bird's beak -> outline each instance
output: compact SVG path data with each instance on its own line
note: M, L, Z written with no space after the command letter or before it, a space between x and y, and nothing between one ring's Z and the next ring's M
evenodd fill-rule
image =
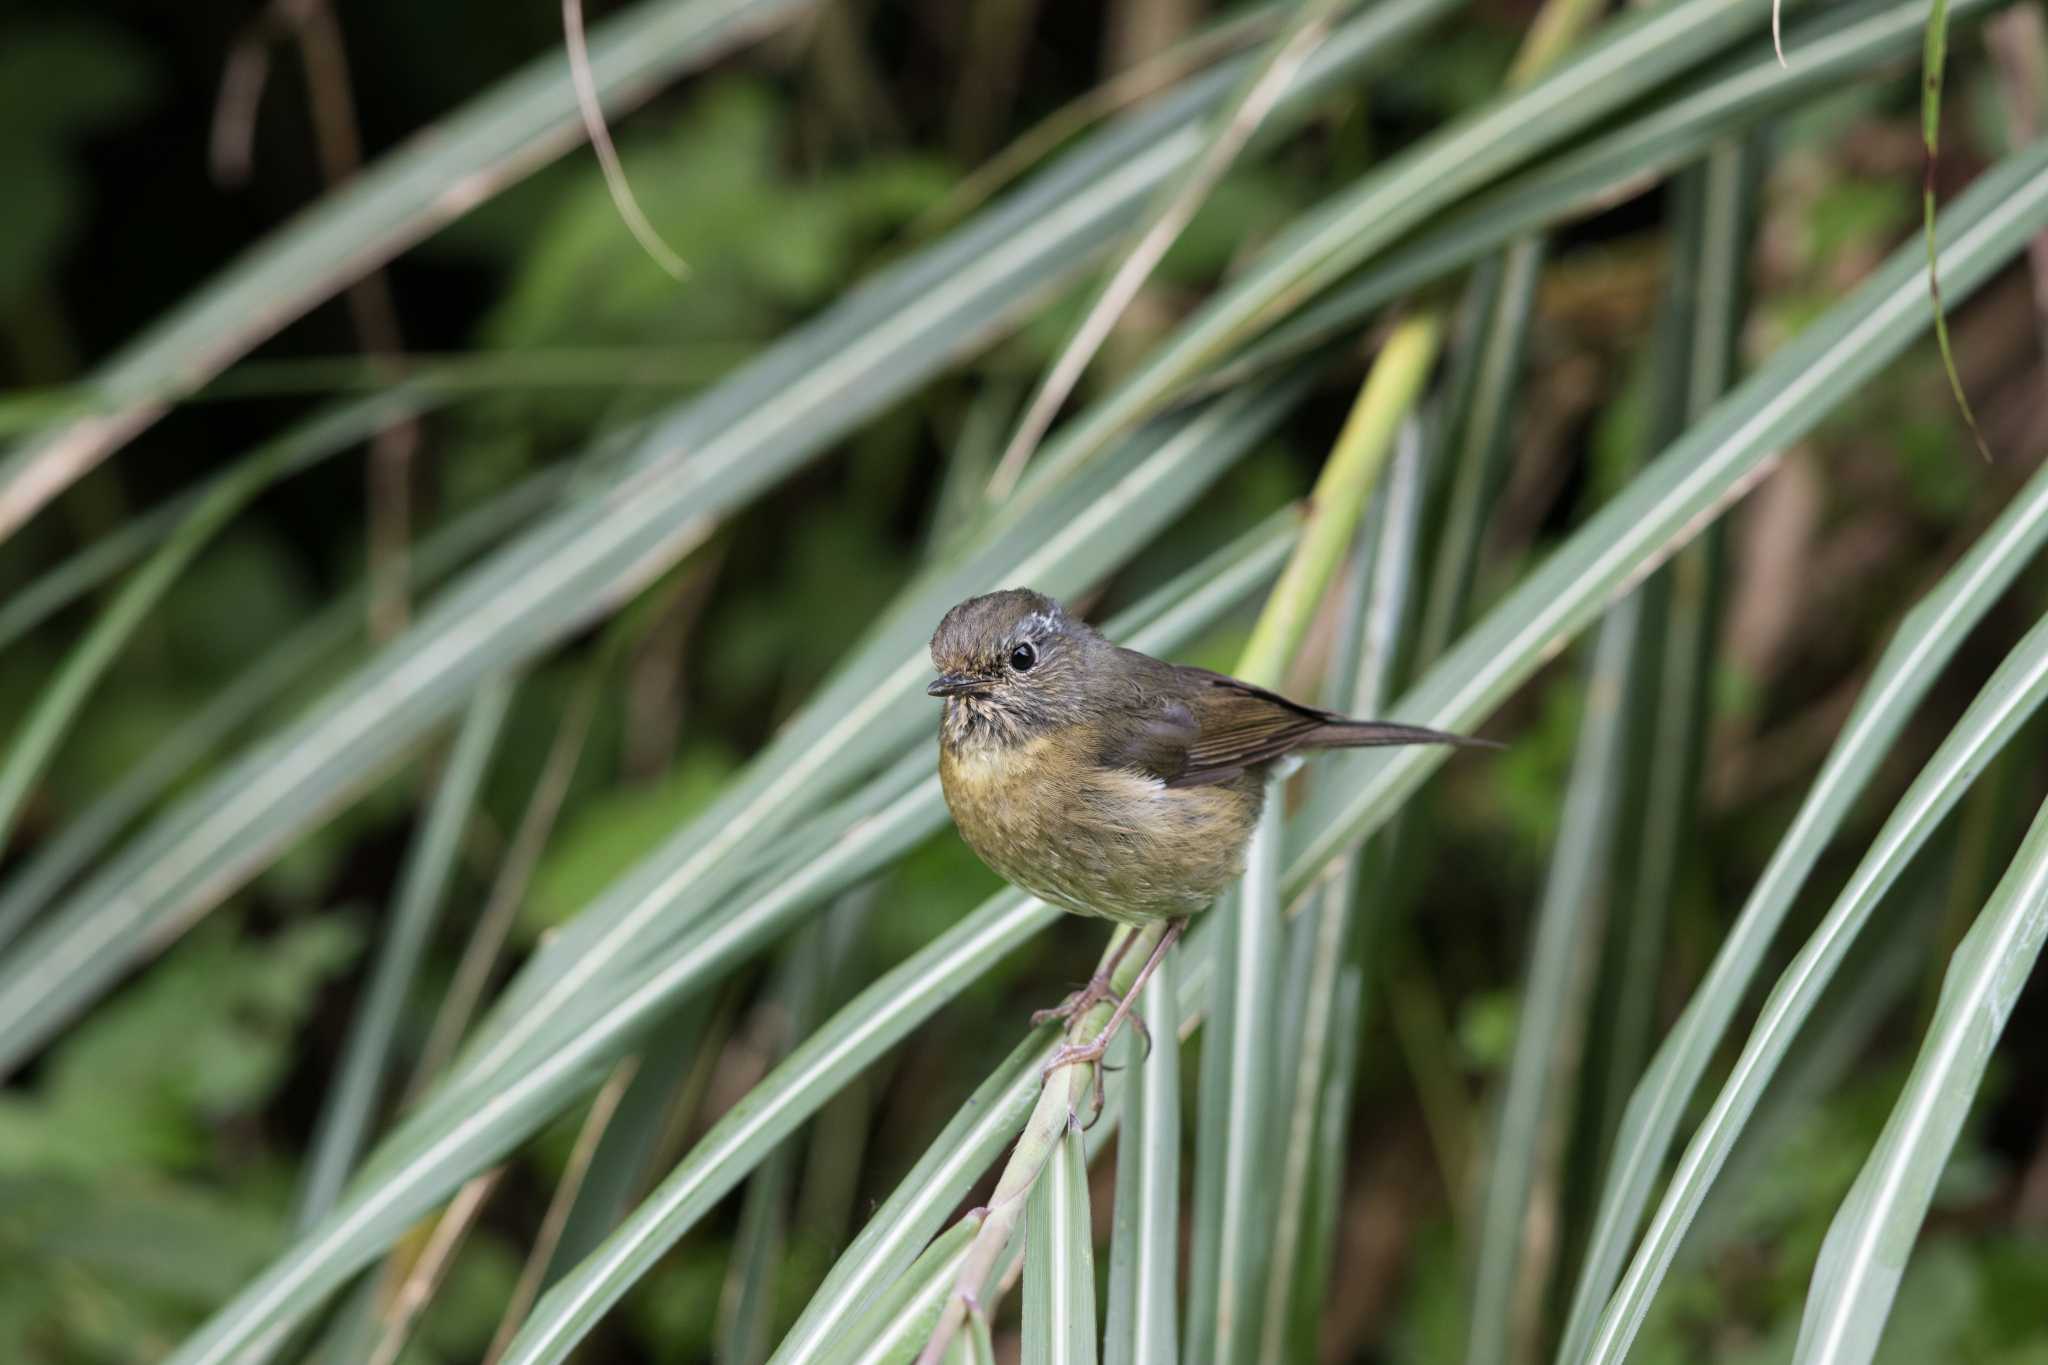
M929 684L927 690L928 695L935 697L947 697L982 691L986 686L986 680L969 674L950 673L942 675Z

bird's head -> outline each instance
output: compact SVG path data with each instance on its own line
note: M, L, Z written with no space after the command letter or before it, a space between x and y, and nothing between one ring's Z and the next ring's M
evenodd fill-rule
M946 728L949 739L1017 742L1073 717L1082 701L1088 653L1098 636L1050 597L1025 589L1009 589L964 600L945 615L930 641L930 654L939 677L928 686L928 694L947 700Z

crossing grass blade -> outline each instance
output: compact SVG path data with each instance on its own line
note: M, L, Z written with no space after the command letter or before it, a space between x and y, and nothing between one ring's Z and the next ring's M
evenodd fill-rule
M854 1323L843 1342L826 1359L828 1365L902 1365L913 1357L937 1318L959 1267L964 1260L980 1220L971 1215L935 1241L900 1279Z
M37 508L157 418L169 401L205 381L284 325L413 244L577 145L583 134L568 70L552 52L535 60L443 122L419 134L256 247L100 367L92 382L100 413L68 422L26 442L0 462L0 542L8 538ZM812 0L651 0L598 26L590 37L590 75L607 108L619 112L683 72L702 65L808 8Z
M1766 1085L1878 901L1958 801L1986 762L1997 753L2048 695L2048 622L2036 626L2011 652L1899 802L1847 886L1779 979L1729 1078L1688 1145L1628 1269L1612 1296L1590 1343L1587 1359L1603 1363L1623 1359L1686 1231Z
M1470 1365L1522 1356L1512 1316L1524 1273L1524 1230L1539 1183L1555 1182L1561 1147L1553 1135L1576 1090L1592 1002L1592 948L1601 941L1608 913L1625 762L1629 759L1628 722L1641 627L1641 600L1633 595L1611 609L1595 639L1583 692L1584 710L1550 868L1534 918L1528 975L1525 981L1483 1189L1466 1353Z
M1596 1322L1629 1250L1650 1194L1688 1105L1798 892L1868 784L1905 723L1969 633L2048 539L2048 470L2036 474L1940 583L1903 618L1794 818L1677 1023L1665 1037L1630 1099L1611 1158L1560 1348L1559 1364L1584 1359Z
M359 584L286 636L178 727L115 784L26 859L0 889L0 946L5 944L144 812L203 758L254 727L257 717L326 660L363 634L365 591ZM551 467L524 480L423 539L406 559L414 586L431 585L511 529L535 516L561 493L572 471Z
M1688 542L1769 469L1773 457L1902 351L1924 328L1924 265L1915 254L1896 252L1861 287L1771 356L1530 574L1393 705L1392 717L1443 729L1468 729L1614 598ZM1435 748L1409 748L1334 756L1324 761L1333 774L1294 823L1283 889L1297 895L1331 857L1388 818L1401 800L1446 758ZM2032 147L2003 160L1953 203L1945 218L1943 265L1959 296L1980 284L2048 220L2048 145Z
M1277 994L1281 913L1278 889L1280 827L1284 820L1285 793L1272 783L1238 890L1210 916L1220 937L1215 951L1221 968L1212 991L1211 1027L1204 1038L1196 1146L1188 1307L1183 1339L1189 1357L1222 1363L1249 1360L1255 1349L1277 1183L1265 1141L1270 1131L1267 1109L1272 1071L1271 1005Z
M333 1086L326 1097L316 1128L293 1221L294 1231L302 1232L333 1207L374 1124L389 1071L399 1023L445 897L459 845L511 701L512 684L502 681L482 689L467 709L413 846L408 851L393 911L382 933L363 999L353 1015Z
M1794 1358L1798 1365L1854 1365L1875 1356L1914 1239L1970 1109L1965 1101L1981 1089L1993 1050L2038 960L2048 923L2048 805L2043 806L2001 882L1950 961L1939 1003L1911 1073L1866 1164L1832 1222L1813 1275Z
M7 847L18 811L95 686L129 640L196 556L257 496L276 481L320 459L333 456L393 424L416 417L427 405L417 397L400 390L316 416L243 458L210 485L163 542L122 588L71 652L55 678L42 689L0 763L0 852Z

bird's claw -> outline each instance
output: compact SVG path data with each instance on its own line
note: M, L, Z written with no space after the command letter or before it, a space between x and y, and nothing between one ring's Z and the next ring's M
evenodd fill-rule
M1113 1006L1120 1002L1120 997L1112 990L1107 976L1098 974L1083 987L1069 994L1059 1005L1036 1011L1031 1016L1031 1026L1036 1027L1054 1019L1064 1020L1070 1024L1098 1004L1107 1002Z

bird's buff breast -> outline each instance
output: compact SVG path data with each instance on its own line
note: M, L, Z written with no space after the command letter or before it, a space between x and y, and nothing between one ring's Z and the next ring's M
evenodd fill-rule
M1262 789L1253 784L1170 789L1144 773L1099 767L1084 746L1054 734L1015 743L941 744L940 776L949 807L964 839L985 862L1012 882L1067 910L1129 922L1178 917L1202 909L1242 873L1245 844L1257 817Z

